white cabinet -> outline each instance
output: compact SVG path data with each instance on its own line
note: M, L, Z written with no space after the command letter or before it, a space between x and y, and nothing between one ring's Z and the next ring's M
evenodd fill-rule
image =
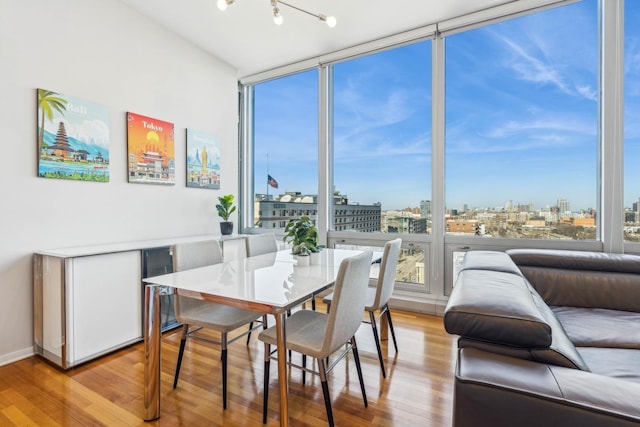
M42 251L34 254L34 352L65 369L69 368L143 339L143 274L163 274L164 270L144 265L143 254L169 247L176 243L215 239L225 242L225 258L244 256L244 241L242 235L220 236L203 235L148 241L129 242ZM178 324L169 322L169 328ZM170 310L170 304L164 304ZM154 262L171 262L167 260Z
M123 252L66 258L37 254L34 259L34 314L34 351L65 369L142 339L141 258L140 251Z

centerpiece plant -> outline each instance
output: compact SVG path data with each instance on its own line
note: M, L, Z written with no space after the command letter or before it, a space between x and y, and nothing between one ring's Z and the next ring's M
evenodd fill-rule
M308 256L312 253L319 252L318 239L318 232L316 227L308 216L303 216L298 219L291 219L287 224L285 228L285 235L283 239L284 243L292 245L292 253L295 255L304 256Z

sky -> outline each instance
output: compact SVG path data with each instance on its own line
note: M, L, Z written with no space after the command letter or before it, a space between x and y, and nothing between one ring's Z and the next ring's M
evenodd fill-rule
M445 37L445 195L447 208L504 206L508 200L515 204L532 204L537 208L555 205L560 197L569 200L573 211L597 207L597 172L598 56L596 0L587 0ZM421 42L334 65L334 183L338 191L348 195L350 203L370 204L381 201L383 210L418 207L421 200L431 199L431 40ZM313 70L256 85L255 94L255 192L267 192L266 178L269 173L279 182L279 189L268 188L270 194L292 191L317 194L318 72ZM634 166L640 152L640 122L632 119L640 114L640 4L627 1L625 33L625 207L640 198L640 168Z

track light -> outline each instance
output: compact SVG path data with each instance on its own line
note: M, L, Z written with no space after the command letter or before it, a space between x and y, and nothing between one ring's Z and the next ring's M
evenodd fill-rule
M273 15L274 23L279 26L280 24L281 26L283 22L283 18L277 5L277 0L271 0L271 5L273 8Z
M217 6L219 9L219 10L223 11L227 9L227 7L235 3L235 0L218 0L217 2Z
M270 0L273 11L273 17L275 25L281 25L283 22L283 17L277 4L281 4L314 17L326 23L329 28L334 28L338 22L334 16L327 16L323 14L319 14L313 13L288 3L278 0ZM237 0L217 0L217 7L222 11L226 10L228 6L233 5Z

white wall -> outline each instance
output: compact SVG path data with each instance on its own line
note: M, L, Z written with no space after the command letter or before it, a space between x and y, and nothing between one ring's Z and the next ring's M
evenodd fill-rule
M0 151L2 158L0 169L0 365L32 354L32 253L37 250L124 241L219 233L215 202L218 195L237 192L238 182L236 70L156 25L119 1L111 0L0 0ZM99 183L37 178L36 88L41 88L105 105L110 109L110 183ZM176 185L172 186L127 184L126 117L128 111L175 123ZM185 188L185 130L187 126L219 136L222 147L222 190Z

